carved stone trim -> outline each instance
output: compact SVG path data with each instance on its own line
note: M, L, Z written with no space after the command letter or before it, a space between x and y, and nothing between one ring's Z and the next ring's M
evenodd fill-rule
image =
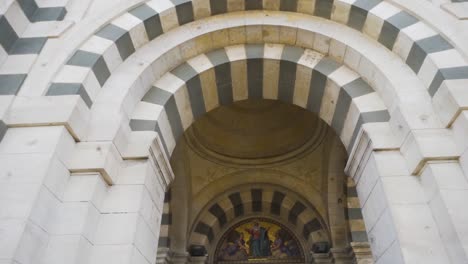
M150 163L157 174L165 192L167 190L170 184L171 184L175 177L170 164L169 159L165 153L161 140L159 135L157 135L153 142L150 146L149 153L149 157Z

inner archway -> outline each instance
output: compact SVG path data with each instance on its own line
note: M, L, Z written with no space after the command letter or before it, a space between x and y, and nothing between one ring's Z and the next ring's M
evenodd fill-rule
M165 208L169 221L164 221L160 240L169 243L160 243L160 254L167 253L166 258L203 258L206 263L224 263L244 261L267 263L308 263L317 258L341 259L342 263L356 262L352 247L355 243L369 247L365 228L352 181L343 173L348 153L334 130L315 114L294 105L275 100L249 99L216 108L202 116L189 127L178 142L171 157L171 162L175 176ZM239 234L232 232L243 223L253 225L254 219L268 219L278 229L284 229L285 234L277 237L271 232L263 237L268 245L265 257L252 255L254 244L252 237L245 235L245 253L240 245L232 244L240 241ZM289 253L286 241L297 243L301 253L297 255ZM275 242L284 252L276 252ZM369 250L368 259L372 258ZM348 204L348 194L351 198Z

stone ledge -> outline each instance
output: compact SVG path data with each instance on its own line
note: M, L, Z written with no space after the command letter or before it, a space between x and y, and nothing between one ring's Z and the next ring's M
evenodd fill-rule
M79 143L75 145L74 153L72 154L70 159L66 163L67 167L72 173L81 172L99 172L108 185L113 185L116 181L120 171L122 162L122 158L113 144L109 142L85 142L83 143Z
M438 112L444 127L450 127L453 123L458 117L462 111L468 109L468 96L466 92L466 87L468 84L468 76L466 79L452 80L448 80L444 81L438 92L434 95L433 100L433 104L436 111Z
M460 152L457 148L453 135L450 130L444 129L426 129L422 130L413 130L407 137L400 150L406 160L409 171L413 175L419 175L426 162L434 160L457 160L460 156Z
M464 2L465 3L449 3L441 5L441 8L458 19L461 20L468 20L468 3Z
M82 99L77 95L71 95L67 96L32 97L15 96L13 101L8 111L5 115L5 123L10 127L28 127L51 126L65 126L66 128L76 141L82 140L86 132L87 125L89 120L89 110Z

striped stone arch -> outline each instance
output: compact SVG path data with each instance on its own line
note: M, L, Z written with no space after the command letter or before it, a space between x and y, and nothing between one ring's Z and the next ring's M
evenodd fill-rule
M34 0L20 0L12 1L3 0L0 4L0 95L16 95L22 85L48 38L43 32L28 32L28 28L34 23L39 22L43 25L49 22L63 20L67 12L66 7L61 3L54 1L52 3L38 2ZM3 122L0 120L0 128ZM0 131L0 139L2 138Z
M368 242L368 238L366 229L362 213L361 207L356 188L356 184L351 177L347 177L345 184L346 196L347 201L346 204L345 216L348 223L348 233L349 237L348 240L352 242L364 243Z
M247 99L273 99L296 105L315 113L333 128L349 151L351 151L360 128L364 124L370 122L387 122L390 117L385 105L376 92L356 73L332 59L314 51L297 47L272 44L252 44L231 46L194 57L160 78L146 94L136 107L129 125L135 131L157 131L162 137L168 156L172 153L178 139L183 133L197 118L220 105L228 105L235 101Z
M460 86L460 82L449 82L443 85L445 80L468 79L468 65L461 54L442 36L425 23L400 8L385 1L377 0L286 0L279 1L245 0L222 0L218 1L198 0L153 0L128 11L101 29L80 47L63 68L48 90L46 95L80 94L90 108L95 99L97 92L119 65L143 45L175 28L193 21L229 12L261 10L294 12L311 15L340 23L363 33L376 41L400 57L417 75L425 86L431 96L435 95L441 86L445 90L435 102L436 107L454 96L452 90ZM236 28L238 34L246 34L252 36L262 33L261 22L258 28ZM440 113L445 124L449 125L459 109L453 107L449 112ZM296 31L308 30L298 23ZM452 104L458 106L464 102L455 100ZM268 25L264 24L264 29L268 29Z
M329 229L323 219L318 213L313 206L292 192L280 188L268 186L240 187L237 191L226 192L216 198L209 204L202 209L193 223L189 236L189 247L192 245L200 245L205 247L209 251L215 248L217 242L226 230L240 219L251 216L271 217L277 221L291 227L299 239L304 242L306 247L310 247L315 242L330 242L330 236Z
M166 191L164 198L163 211L161 219L160 233L159 235L158 248L169 248L171 244L170 237L169 238L170 228L172 224L172 216L170 208L171 199L172 195L171 193L171 189L170 189Z

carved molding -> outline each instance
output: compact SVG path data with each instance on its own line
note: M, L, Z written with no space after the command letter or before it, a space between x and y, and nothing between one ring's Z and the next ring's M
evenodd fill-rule
M164 189L165 192L175 177L170 164L169 159L165 153L159 134L158 136L157 134L153 142L150 146L149 153L149 160L152 167L156 173L159 177L158 178Z

